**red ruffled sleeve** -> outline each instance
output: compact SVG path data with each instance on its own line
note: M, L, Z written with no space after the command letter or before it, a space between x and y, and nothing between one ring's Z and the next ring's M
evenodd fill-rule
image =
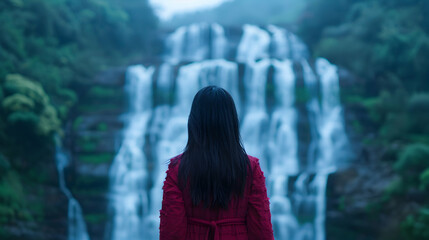
M267 191L265 183L265 178L259 164L259 160L255 158L255 163L253 169L253 178L249 198L247 216L247 224L248 234L249 240L274 240L273 231L271 220L271 215L269 205L269 199L267 195Z
M170 162L168 169L166 172L166 178L164 182L163 191L162 209L160 211L160 240L186 240L187 222L187 218L182 193L178 186L178 163L174 164Z

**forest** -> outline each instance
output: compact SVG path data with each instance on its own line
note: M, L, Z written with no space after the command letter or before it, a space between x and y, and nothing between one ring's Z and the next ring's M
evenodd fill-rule
M395 231L397 239L427 239L429 235L429 197L429 129L427 124L429 119L429 60L429 1L420 0L363 0L359 1L337 0L309 0L308 5L299 20L299 34L311 48L314 56L322 56L351 71L360 79L361 87L343 93L343 101L365 111L368 117L354 125L355 130L360 131L364 137L362 142L372 150L371 154L378 153L379 161L387 163L398 176L385 191L382 197L375 200L369 210L374 214L381 214L390 211L402 212Z
M404 234L398 239L425 239L429 237L428 224L429 226L429 167L429 129L427 124L429 120L429 23L429 1L388 0L366 0L360 1L332 0L324 1L310 0L299 21L300 35L312 49L313 55L326 57L335 63L348 69L361 79L362 86L344 94L343 101L367 112L369 117L365 121L357 122L354 127L364 135L363 142L380 153L380 161L387 162L399 177L386 189L383 197L374 201L374 206L371 210L378 214L389 209L404 209L407 203L418 204L404 214L397 228L398 234Z
M58 184L55 173L54 156L58 140L64 137L64 129L78 118L78 113L86 106L88 97L101 98L116 97L115 93L105 89L89 87L96 74L107 69L149 59L160 53L162 46L159 40L160 24L148 0L4 0L0 4L0 114L0 239L14 239L13 226L24 226L34 232L51 229L49 218L56 215L58 210L49 207L50 190ZM232 24L252 23L261 25L274 23L292 28L310 48L313 57L323 57L352 73L358 83L352 88L342 92L342 102L363 116L353 123L353 130L361 136L362 144L368 153L374 155L376 160L389 168L395 176L387 189L366 208L368 216L390 216L397 219L391 228L392 234L376 239L403 239L418 240L429 239L429 13L429 0L308 0L293 4L289 1L267 1L259 14L252 12L262 1L238 0L228 2L213 10L177 17L175 24L186 24L190 21L205 21ZM247 9L239 14L232 14L239 5Z
M127 0L123 1L105 0L8 0L0 2L0 28L2 32L0 39L0 199L0 239L14 238L2 227L8 225L15 226L23 224L36 231L42 231L50 223L46 221L54 211L47 202L49 188L57 185L54 161L54 154L56 146L55 137L64 138L64 127L73 119L78 105L83 104L81 97L87 91L88 85L96 73L110 67L127 63L153 55L157 45L155 36L158 20L147 1ZM95 89L94 95L106 93ZM35 226L30 223L40 224Z

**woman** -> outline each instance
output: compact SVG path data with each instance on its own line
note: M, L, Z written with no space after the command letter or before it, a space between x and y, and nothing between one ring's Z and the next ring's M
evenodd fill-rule
M188 141L184 153L171 159L164 184L162 207L160 211L160 240L194 240L198 239L231 240L274 240L269 205L265 183L265 179L257 158L247 155L240 141L239 126L237 114L234 102L230 94L222 88L210 86L202 89L197 93L193 101L188 121Z

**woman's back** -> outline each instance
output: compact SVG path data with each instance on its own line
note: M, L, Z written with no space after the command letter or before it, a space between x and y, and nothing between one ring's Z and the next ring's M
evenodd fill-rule
M191 196L188 190L181 191L178 182L178 168L180 164L181 154L171 160L164 185L163 207L160 212L161 223L160 228L160 240L170 240L175 239L192 240L203 239L226 240L254 240L274 239L271 222L271 217L265 183L265 178L260 168L258 159L251 156L249 157L252 173L247 175L246 184L243 196L241 197L236 196L232 197L227 209L219 208L207 208L202 204L193 206Z
M231 96L226 90L214 86L210 86L202 89L195 95L188 121L188 141L184 152L171 160L163 189L163 199L161 212L160 240L192 240L203 239L226 240L230 239L239 240L251 239L264 240L273 240L273 235L269 205L264 176L259 165L258 159L247 155L240 138L238 118L234 102Z

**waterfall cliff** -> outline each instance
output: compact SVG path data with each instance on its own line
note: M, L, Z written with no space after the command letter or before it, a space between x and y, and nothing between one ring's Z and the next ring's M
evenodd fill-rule
M114 240L129 239L157 239L163 180L169 159L183 151L187 138L187 118L193 97L200 88L209 85L217 85L229 91L235 100L239 114L241 132L245 148L249 154L259 158L267 179L275 238L279 240L285 239L302 240L325 240L325 222L326 188L328 176L336 170L348 156L348 144L339 96L339 80L337 67L324 59L311 60L305 45L292 33L276 26L261 27L250 25L243 26L239 42L235 40L231 33L218 24L195 24L181 27L170 34L165 41L165 51L162 65L134 65L127 68L125 90L128 96L129 109L124 118L125 124L119 149L110 168L109 212L111 216L105 238ZM306 131L298 128L304 124Z

